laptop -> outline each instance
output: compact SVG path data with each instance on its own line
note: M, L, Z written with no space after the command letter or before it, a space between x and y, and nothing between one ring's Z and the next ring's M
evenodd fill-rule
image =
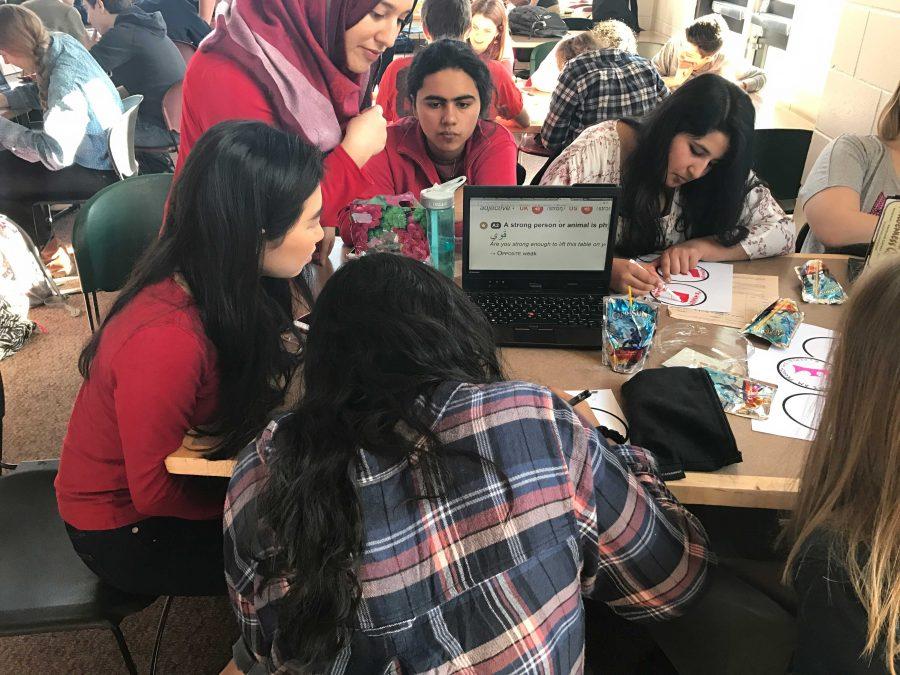
M12 64L6 62L0 56L0 74L7 75L13 75L21 72L21 68Z
M602 298L609 293L619 187L611 185L585 186L465 186L464 191L463 255L462 288L483 310L493 326L498 344L541 347L600 348L602 333Z

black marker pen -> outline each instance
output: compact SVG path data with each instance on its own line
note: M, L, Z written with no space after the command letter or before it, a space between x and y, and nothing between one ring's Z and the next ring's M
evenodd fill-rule
M584 390L576 395L568 401L568 404L573 407L578 404L590 397L592 393L590 390Z

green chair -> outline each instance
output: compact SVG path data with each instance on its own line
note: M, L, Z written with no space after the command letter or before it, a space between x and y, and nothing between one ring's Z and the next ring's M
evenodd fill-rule
M530 72L531 74L535 73L539 66L556 45L557 41L552 41L548 42L542 43L532 48L530 56Z
M162 223L166 201L173 177L169 174L151 174L132 177L106 187L85 203L78 214L73 231L73 247L90 327L93 332L101 320L96 291L117 291L123 286L140 256L158 236ZM89 292L93 299L93 313L88 298Z

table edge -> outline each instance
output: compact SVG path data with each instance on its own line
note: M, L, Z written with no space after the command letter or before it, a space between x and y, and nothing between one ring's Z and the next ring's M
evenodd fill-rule
M668 489L683 503L751 508L792 509L799 489L799 480L795 478L722 474L717 473L686 472L685 479L667 482ZM170 474L230 478L237 463L236 459L211 460L191 451L182 448L166 457L165 466Z

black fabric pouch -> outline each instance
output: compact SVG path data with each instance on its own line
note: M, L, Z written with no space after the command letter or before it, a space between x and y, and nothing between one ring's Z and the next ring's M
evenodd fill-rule
M708 373L703 368L669 367L649 369L638 373L622 386L623 408L629 423L630 443L650 450L656 458L663 480L676 480L684 477L684 471L712 471L743 460Z

